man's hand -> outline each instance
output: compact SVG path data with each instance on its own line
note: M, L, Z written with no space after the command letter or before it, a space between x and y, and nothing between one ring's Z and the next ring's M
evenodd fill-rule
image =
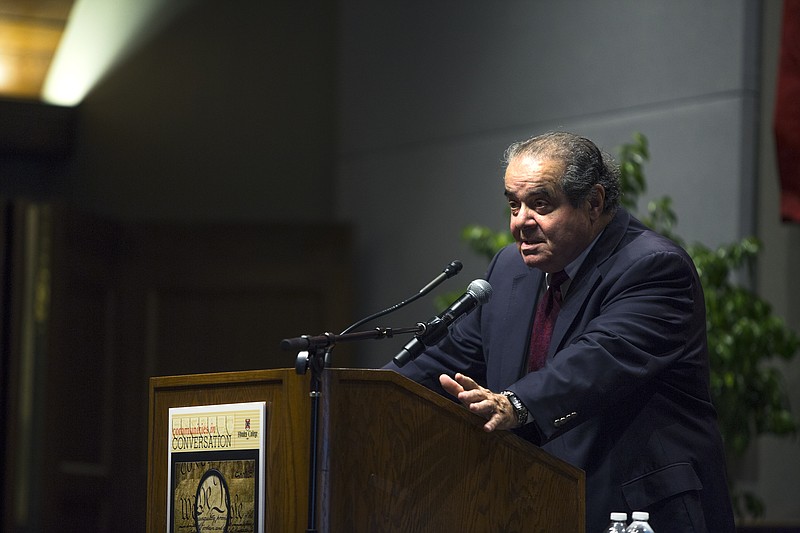
M445 374L440 375L440 382L445 391L456 397L465 406L471 411L487 419L484 430L490 432L499 429L510 429L518 427L517 418L509 400L504 396L493 392L479 385L470 377L457 373L454 380Z

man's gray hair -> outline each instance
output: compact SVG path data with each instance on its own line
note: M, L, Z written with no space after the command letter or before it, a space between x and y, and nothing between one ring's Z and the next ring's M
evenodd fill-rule
M513 143L505 152L504 162L507 166L514 158L526 156L563 162L565 169L559 183L571 204L576 208L591 195L594 184L601 184L605 190L604 212L612 213L617 210L620 200L620 177L619 168L611 157L603 153L590 139L566 132L550 132L522 141Z

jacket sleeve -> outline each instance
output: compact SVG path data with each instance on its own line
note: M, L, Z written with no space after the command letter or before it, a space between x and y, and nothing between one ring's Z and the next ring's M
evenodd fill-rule
M448 334L437 345L429 347L413 361L399 368L394 362L389 362L384 368L393 370L445 396L450 397L439 385L439 376L444 373L452 376L459 372L469 376L482 385L486 386L486 365L484 356L482 332L481 330L483 306L479 307L457 321L451 326ZM486 278L489 279L501 252L493 258L487 271Z

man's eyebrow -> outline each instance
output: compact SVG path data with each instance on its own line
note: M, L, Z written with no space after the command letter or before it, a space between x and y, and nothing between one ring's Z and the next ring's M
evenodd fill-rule
M523 191L522 197L532 197L537 196L546 198L551 199L557 196L552 186L550 185L539 185L532 189ZM516 198L518 195L506 189L503 194L508 198Z

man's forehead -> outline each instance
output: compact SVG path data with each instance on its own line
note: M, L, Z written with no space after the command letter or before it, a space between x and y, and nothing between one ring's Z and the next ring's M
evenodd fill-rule
M564 172L564 163L558 160L552 159L546 159L528 156L521 156L510 161L505 174L504 179L507 189L511 185L522 185L526 183L532 186L538 183L556 183L562 176Z
M516 157L510 161L506 169L506 175L513 174L526 174L541 173L554 174L560 177L563 173L565 169L565 164L562 160L550 157L546 157L522 154Z

